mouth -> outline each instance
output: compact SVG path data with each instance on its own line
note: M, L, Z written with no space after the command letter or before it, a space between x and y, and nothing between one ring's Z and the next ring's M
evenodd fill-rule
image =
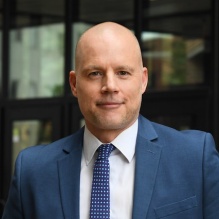
M106 109L114 109L118 108L125 103L122 102L118 102L110 101L108 102L98 102L96 105L101 108Z

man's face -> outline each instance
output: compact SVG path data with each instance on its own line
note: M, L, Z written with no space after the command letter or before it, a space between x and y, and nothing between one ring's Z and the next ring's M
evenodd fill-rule
M121 40L114 40L101 37L99 40L92 40L92 36L88 43L85 42L80 48L80 59L77 64L76 72L70 72L70 82L73 94L78 98L79 105L87 126L90 131L94 134L103 130L108 131L116 130L120 132L132 125L138 116L141 102L142 94L145 91L147 83L147 69L142 67L139 55L136 51L137 47Z

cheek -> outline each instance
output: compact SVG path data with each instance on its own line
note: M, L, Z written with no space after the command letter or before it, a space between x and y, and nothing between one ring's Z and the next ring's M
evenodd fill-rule
M86 117L87 114L90 108L91 108L90 105L89 101L85 99L82 97L78 97L78 101L80 110L84 117Z
M91 109L92 107L95 103L95 96L92 91L89 90L85 88L86 89L78 89L78 97L77 95L78 102L80 106L81 110L85 111L89 111L90 107Z
M135 87L135 89L132 89L130 93L129 94L128 98L130 102L130 107L133 108L139 107L141 103L142 97L142 90L140 85L139 87Z
M133 99L137 99L135 100L139 99L138 97L142 96L142 84L140 83L133 83L130 85L125 87L124 90L125 92L129 93L129 96ZM130 91L127 91L128 90Z

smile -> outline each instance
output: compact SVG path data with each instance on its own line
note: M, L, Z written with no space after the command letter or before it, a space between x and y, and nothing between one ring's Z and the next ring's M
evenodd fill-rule
M119 107L124 103L118 102L103 102L101 103L97 103L97 106L101 108L110 109L114 109Z

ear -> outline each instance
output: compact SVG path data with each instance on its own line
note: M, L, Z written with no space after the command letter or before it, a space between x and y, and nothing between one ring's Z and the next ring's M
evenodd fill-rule
M143 67L142 82L142 95L146 90L148 82L148 71L146 67Z
M76 98L77 96L76 81L76 75L75 71L70 71L69 76L69 81L72 93Z

